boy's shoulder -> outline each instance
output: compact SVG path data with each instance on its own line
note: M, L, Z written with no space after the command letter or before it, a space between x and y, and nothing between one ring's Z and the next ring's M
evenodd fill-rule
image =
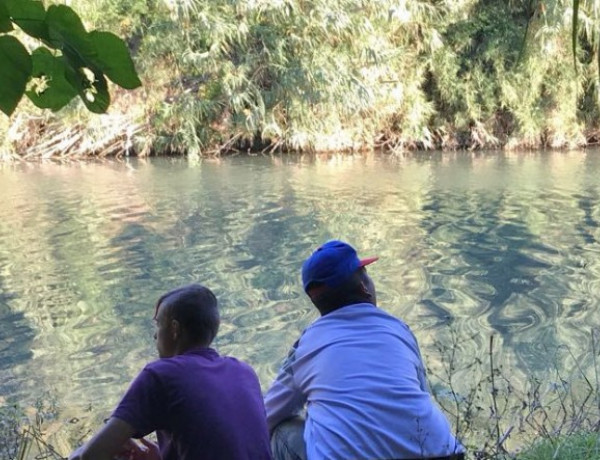
M226 355L221 355L209 348L207 351L197 352L189 352L171 357L157 359L146 364L143 370L160 375L176 373L185 373L190 371L192 366L197 370L205 369L207 371L225 367L231 369L235 369L239 372L247 372L256 375L254 369L247 363L235 357Z

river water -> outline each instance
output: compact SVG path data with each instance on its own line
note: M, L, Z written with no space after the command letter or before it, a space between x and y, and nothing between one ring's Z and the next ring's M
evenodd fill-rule
M591 334L600 324L600 151L548 153L432 153L403 157L379 155L258 156L194 162L178 159L95 163L3 165L0 175L0 402L28 404L49 393L61 410L62 425L87 420L92 425L106 416L144 363L155 357L151 322L155 300L168 289L195 281L209 286L221 301L222 325L215 346L222 353L235 355L253 365L266 389L286 351L304 327L317 317L301 288L300 264L318 244L334 237L350 241L363 256L379 255L380 261L368 268L378 290L379 305L407 322L415 332L432 373L443 372L448 350L457 350L456 372L468 386L467 367L488 357L490 337L494 337L495 364L503 366L518 387L532 377L588 372L594 361L589 346Z

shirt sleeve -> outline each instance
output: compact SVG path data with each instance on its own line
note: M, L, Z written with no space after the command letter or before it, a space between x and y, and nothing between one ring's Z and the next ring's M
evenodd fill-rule
M421 390L425 392L430 393L430 389L424 364L417 338L416 337L410 328L408 328L413 340L414 344L415 351L418 359L416 370L420 385Z
M165 401L165 392L163 386L155 372L154 372L146 366L134 380L114 411L112 416L127 422L134 428L135 432L133 437L138 438L145 436L152 432L162 428L167 418L167 411Z
M304 407L307 398L296 385L294 378L293 365L295 361L296 350L298 343L297 341L291 349L280 370L275 380L265 395L265 405L267 417L267 424L270 433L280 423L287 419L300 414Z

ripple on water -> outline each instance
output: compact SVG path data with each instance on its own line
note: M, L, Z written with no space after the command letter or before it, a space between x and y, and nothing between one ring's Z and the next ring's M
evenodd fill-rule
M217 345L223 353L239 357L250 363L256 370L263 386L268 385L273 378L282 360L295 340L299 337L303 328L316 318L316 312L313 307L304 302L269 301L246 309L238 305L235 311L229 310L224 311L225 320L222 324L221 331L218 336Z
M487 363L490 336L494 336L498 362L512 366L515 374L544 370L556 349L565 344L587 366L582 344L599 325L600 281L598 180L592 162L581 163L566 155L462 155L458 153L389 161L330 155L317 158L233 160L194 165L175 161L77 167L36 167L1 171L0 188L7 199L0 206L0 383L3 396L25 398L51 387L73 411L84 413L90 402L108 411L143 364L154 357L150 323L155 300L165 291L190 282L202 282L215 291L222 307L223 322L217 348L252 363L266 388L291 344L317 314L300 288L300 265L316 245L329 238L344 238L355 244L363 255L380 255L380 262L368 268L378 286L381 305L407 322L415 331L434 368L441 370L448 360L436 353L435 344L460 353L458 375L466 384L475 358ZM563 352L558 361L567 368L575 360Z

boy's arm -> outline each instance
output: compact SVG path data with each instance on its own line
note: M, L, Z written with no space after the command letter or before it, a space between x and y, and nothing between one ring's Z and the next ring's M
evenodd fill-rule
M292 367L295 361L295 354L298 343L297 341L290 351L281 368L278 375L264 397L269 432L271 433L276 426L283 421L299 414L304 407L307 398L297 386L294 380L294 373Z
M160 458L154 456L154 450L134 442L131 437L140 438L159 428L159 421L164 419L163 410L166 406L163 397L164 393L158 377L149 364L138 375L131 384L112 415L98 432L83 446L71 454L70 460L112 460L116 454L121 454L134 460Z
M128 423L112 416L93 437L84 445L71 454L68 460L112 460L118 453L122 451L124 446L134 434L134 428Z

